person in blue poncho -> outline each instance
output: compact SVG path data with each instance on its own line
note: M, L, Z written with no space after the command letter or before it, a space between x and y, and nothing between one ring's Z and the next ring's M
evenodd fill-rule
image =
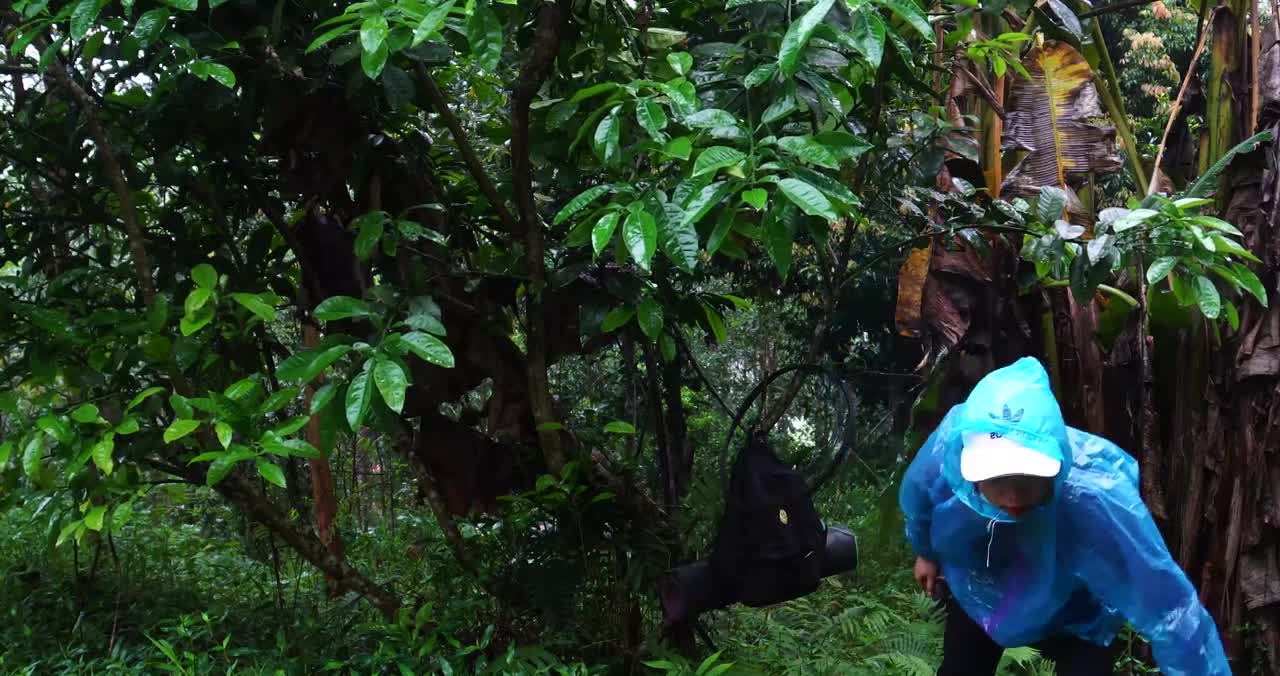
M1111 675L1117 651L1114 639L1126 620L1151 643L1156 662L1166 676L1218 676L1231 674L1214 622L1198 600L1196 591L1172 558L1140 495L1136 460L1107 440L1066 426L1043 366L1028 356L981 379L965 402L953 408L919 451L905 474L900 496L909 541L917 556L915 578L928 593L940 592L942 580L950 593L940 676L983 676L994 674L1005 647L1033 646L1055 662L1058 676Z

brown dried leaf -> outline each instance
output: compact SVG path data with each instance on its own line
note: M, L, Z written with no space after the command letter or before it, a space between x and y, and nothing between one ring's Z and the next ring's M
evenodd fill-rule
M913 249L900 268L898 283L898 294L895 315L895 323L900 334L909 337L920 337L923 327L921 314L925 281L929 271L932 248L930 243L922 247Z

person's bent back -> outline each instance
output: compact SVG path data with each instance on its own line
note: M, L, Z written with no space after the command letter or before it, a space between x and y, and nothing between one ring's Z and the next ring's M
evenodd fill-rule
M1231 674L1214 622L1198 600L1195 590L1169 553L1140 495L1136 460L1107 440L1066 426L1042 365L1030 357L988 375L976 385L966 402L953 408L919 451L904 477L900 497L908 538L917 556L915 578L932 595L940 578L951 593L940 675L986 676L994 673L1004 648L1030 645L1055 662L1059 676L1111 675L1116 652L1114 639L1126 620L1151 643L1158 666L1168 676L1217 676Z

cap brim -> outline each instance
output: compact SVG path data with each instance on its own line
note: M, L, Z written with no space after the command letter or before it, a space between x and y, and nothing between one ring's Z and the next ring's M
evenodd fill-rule
M975 482L1013 475L1025 475L1049 478L1056 477L1061 469L1061 462L1004 437L993 437L985 433L973 433L965 436L960 465L961 475L966 481Z

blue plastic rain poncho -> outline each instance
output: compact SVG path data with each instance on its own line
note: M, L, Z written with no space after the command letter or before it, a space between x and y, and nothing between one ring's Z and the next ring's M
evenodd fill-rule
M1127 619L1151 644L1158 665L1167 676L1214 676L1231 674L1214 622L1198 600L1196 591L1171 557L1138 491L1138 465L1132 457L1107 440L1066 426L1043 367L1033 358L1024 358L978 382L967 401L953 408L919 451L905 475L900 496L909 541L917 554L939 564L958 605L1001 646L1027 646L1054 635L1072 635L1100 645L1109 645ZM1062 462L1051 500L1015 519L990 503L960 473L961 438L965 432L997 433Z

